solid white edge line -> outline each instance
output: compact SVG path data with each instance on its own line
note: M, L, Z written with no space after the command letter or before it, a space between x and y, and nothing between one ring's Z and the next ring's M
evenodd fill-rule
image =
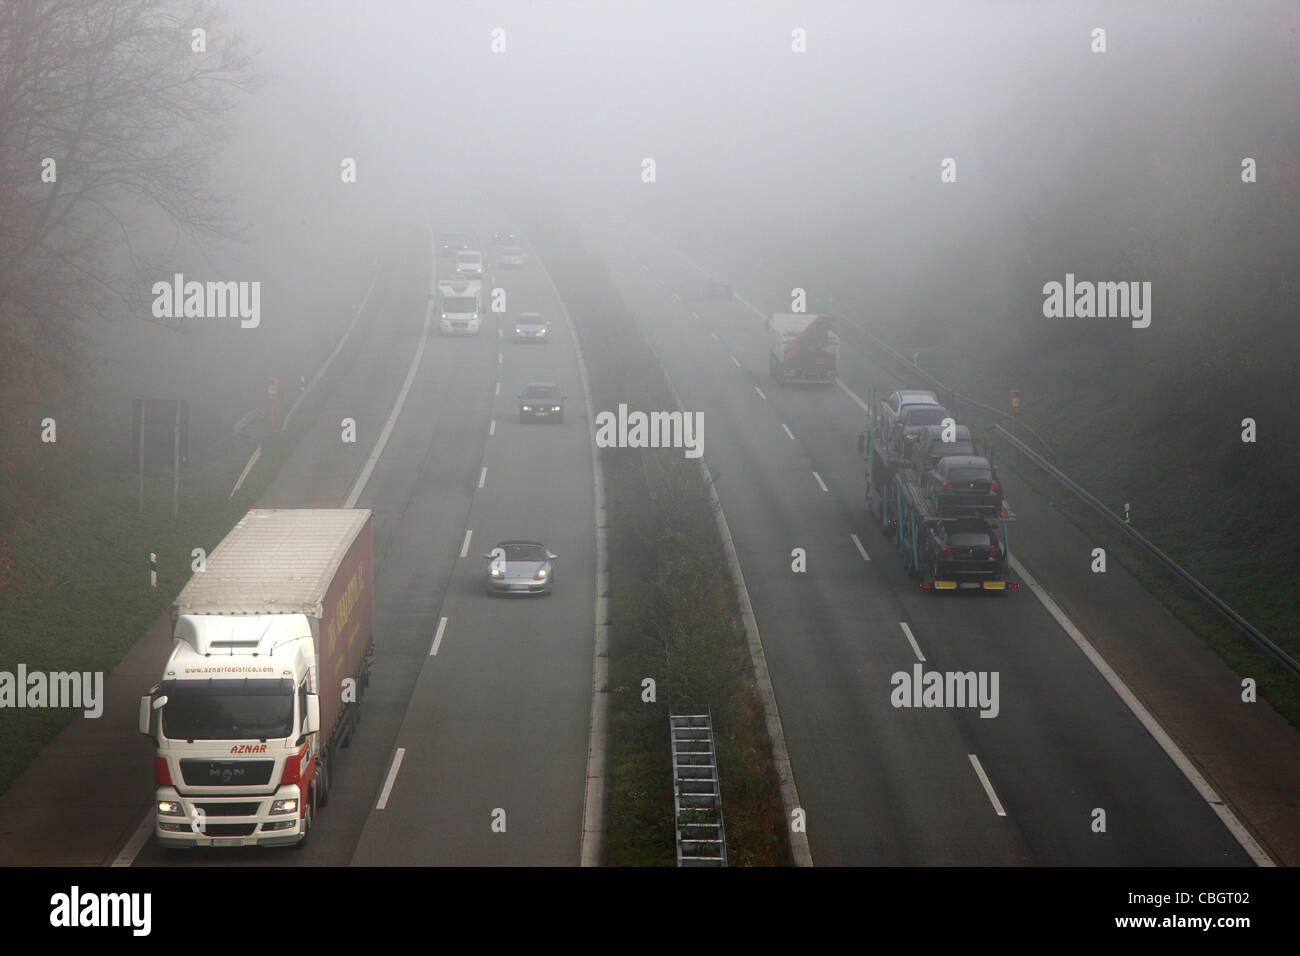
M119 854L111 864L111 867L130 867L154 831L154 806L151 804L145 813L139 825Z
M791 431L788 426L782 423L782 427L785 431L788 437L793 441L795 437Z
M477 487L480 489L484 488L487 469L486 466L482 466L480 476Z
M850 536L858 550L864 561L869 563L871 560L863 545L858 537L855 533L851 533Z
M1276 866L1272 859L1158 722L1045 590L1027 571L1013 555L1010 565L1130 710L1221 820L1232 835L1258 866Z
M818 472L814 471L812 473L818 484L823 492L828 492L828 488Z
M768 315L764 312L737 293L736 292L735 298L762 318L767 319Z
M862 408L862 410L870 414L871 410L869 406L854 392L837 377L834 382L840 389Z
M609 690L608 665L609 612L608 608L609 574L607 543L607 522L603 466L595 444L595 415L588 373L582 348L566 306L547 268L537 256L541 270L552 290L569 331L577 357L589 432L593 476L596 573L594 610L595 630L593 652L591 714L580 842L580 865L584 867L600 866L604 856L607 761L607 730Z
M369 479L377 462L382 454L416 376L427 343L432 311L426 311L423 330L418 347L413 357L405 380L386 423L373 449L343 506L348 509L354 508Z
M436 656L438 652L445 629L448 622L448 618L444 616L440 620L436 630L435 637L430 650L429 656Z
M761 399L766 400L766 396L762 390L756 385L753 387Z
M1007 815L996 794L976 754L968 754L969 759L979 778L982 785L994 808L997 815L1004 817Z
M905 636L912 647L919 662L927 662L907 623L900 621L899 624Z
M384 787L376 807L377 810L384 810L389 797L405 753L405 748L398 747L396 750L393 761L386 779Z
M472 529L467 529L463 542L462 548L458 557L465 558L468 554L468 550L472 536Z

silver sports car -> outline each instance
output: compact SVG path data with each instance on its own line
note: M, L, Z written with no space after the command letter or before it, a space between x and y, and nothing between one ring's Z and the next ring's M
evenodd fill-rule
M550 594L554 578L552 563L558 556L548 551L540 542L523 540L500 541L484 558L488 561L488 590L492 593L531 593Z

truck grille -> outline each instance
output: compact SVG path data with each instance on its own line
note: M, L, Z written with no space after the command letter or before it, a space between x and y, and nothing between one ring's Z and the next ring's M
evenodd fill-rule
M257 828L257 823L242 823L240 824L206 824L203 829L203 835L209 837L240 837L252 835Z
M220 817L253 816L257 814L260 806L259 802L239 803L197 803L196 805L208 817Z
M229 786L264 786L269 783L275 762L271 760L212 760L191 758L180 760L182 778L188 786L214 787Z

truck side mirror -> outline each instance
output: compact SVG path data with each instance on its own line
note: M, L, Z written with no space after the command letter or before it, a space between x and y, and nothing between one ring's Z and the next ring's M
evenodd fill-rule
M306 713L303 718L302 734L306 735L317 733L320 729L320 703L318 694L307 694L306 699Z
M142 735L151 736L152 699L149 695L144 695L139 698L138 713L138 730Z

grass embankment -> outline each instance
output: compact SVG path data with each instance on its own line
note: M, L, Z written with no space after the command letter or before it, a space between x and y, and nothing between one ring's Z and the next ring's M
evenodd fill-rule
M265 491L313 418L331 385L346 374L349 353L345 350L305 400L286 431L271 431L264 420L249 427L246 441L232 435L217 447L191 450L190 462L182 478L179 514L173 516L170 472L148 473L144 511L138 511L138 478L130 469L99 469L92 483L67 494L52 513L21 521L2 543L11 563L0 602L0 670L15 672L20 661L30 671L110 672L169 605L191 575L192 549L210 552ZM3 745L0 749L0 793L4 793L30 762L73 719L82 719L80 710L23 708L3 711ZM263 453L236 495L229 495L259 440ZM129 416L111 437L120 444L130 438ZM157 554L158 587L150 587L149 553Z
M1029 422L1052 446L1054 464L1118 514L1130 503L1134 527L1293 657L1300 657L1300 593L1292 583L1294 536L1283 529L1297 524L1293 510L1262 489L1259 494L1226 491L1209 468L1174 473L1164 463L1183 459L1179 444L1187 438L1162 427L1117 428L1106 400L1076 386L1088 357L1070 354L1044 355L1033 372L1004 375L996 355L965 342L960 351L943 345L920 350L920 363L929 373L962 393L992 406L1007 401L987 388L988 381L1012 383L1037 404ZM1240 675L1255 678L1261 695L1294 726L1300 729L1300 681L1223 618L1159 562L1006 442L993 442L999 468L1009 468L1108 553ZM890 373L910 383L916 376L858 335L853 339ZM974 426L977 436L990 436L994 416L962 407L956 409L962 421ZM1208 423L1190 422L1188 426L1204 436ZM1041 453L1041 446L1026 436L1027 443Z
M676 864L669 712L709 707L712 711L722 794L729 865L790 865L792 858L762 707L755 688L736 597L702 471L678 449L605 449L601 451L607 500L611 623L609 650L610 697L606 864L616 866ZM567 305L587 359L595 409L672 410L676 405L661 369L602 265L570 241L533 238ZM656 701L642 701L644 678L657 682Z

